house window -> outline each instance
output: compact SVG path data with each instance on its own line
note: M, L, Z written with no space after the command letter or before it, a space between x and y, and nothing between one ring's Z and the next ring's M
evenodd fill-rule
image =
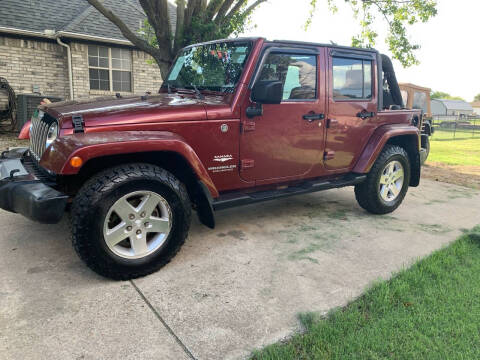
M99 90L121 92L132 92L132 60L130 50L119 48L110 48L101 46L89 45L88 50L89 68L90 90Z
M335 100L360 99L372 99L372 62L369 60L342 58L333 57L333 95Z

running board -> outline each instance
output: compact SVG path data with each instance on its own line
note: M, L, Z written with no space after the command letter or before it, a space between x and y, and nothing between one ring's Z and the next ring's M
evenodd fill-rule
M233 207L282 198L291 196L305 194L325 190L355 185L361 183L366 179L367 175L350 174L346 176L332 180L310 180L297 185L275 190L262 191L250 193L240 192L235 192L222 195L214 200L212 205L214 210L221 210Z

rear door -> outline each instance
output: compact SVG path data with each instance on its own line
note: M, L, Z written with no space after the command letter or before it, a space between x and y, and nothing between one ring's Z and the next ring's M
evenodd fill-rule
M330 170L346 170L351 168L355 163L376 125L377 119L376 115L377 109L375 53L343 50L329 49L328 54L328 88L328 109L326 145L325 152L325 167Z
M283 101L279 104L263 104L263 115L249 120L243 111L242 118L243 131L240 144L241 160L241 177L247 181L264 181L307 177L313 165L322 163L324 144L324 120L325 106L323 86L320 85L320 56L317 50L273 48L263 54L264 58L256 80L274 80L283 82Z

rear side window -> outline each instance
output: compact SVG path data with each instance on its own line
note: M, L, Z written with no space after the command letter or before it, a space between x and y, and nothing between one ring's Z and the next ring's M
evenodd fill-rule
M427 94L423 92L419 92L417 90L414 94L413 104L413 108L416 109L421 109L425 111L427 111Z
M362 99L372 99L372 61L368 60L333 57L333 96L335 100Z
M315 55L302 55L275 53L270 53L264 63L258 80L270 80L281 81L283 85L283 100L311 100L316 99L317 85L317 59Z

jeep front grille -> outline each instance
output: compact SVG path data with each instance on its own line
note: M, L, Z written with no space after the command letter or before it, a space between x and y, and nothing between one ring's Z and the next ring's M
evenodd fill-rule
M31 121L32 121L30 131L30 151L33 157L38 161L43 154L46 148L46 143L48 131L51 124L56 120L48 114L38 111L32 116Z

